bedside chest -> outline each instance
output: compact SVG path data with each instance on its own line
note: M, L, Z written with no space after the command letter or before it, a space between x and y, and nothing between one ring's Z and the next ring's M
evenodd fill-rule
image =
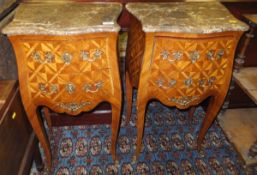
M217 2L197 3L189 3L180 2L178 3L129 3L125 6L132 15L131 29L129 32L129 37L126 64L126 84L128 104L128 110L127 114L130 118L131 109L132 87L138 88L137 99L137 142L136 157L140 153L143 134L145 113L146 106L149 100L156 99L169 106L175 106L182 109L197 105L208 97L212 97L204 120L198 136L198 145L199 147L208 129L215 118L225 98L229 85L231 77L234 54L239 40L242 33L248 29L248 26L234 18L224 6Z
M121 87L117 56L117 39L119 28L116 22L121 10L121 5L117 3L71 3L58 3L26 4L21 4L18 9L14 19L3 31L8 36L12 43L15 51L18 65L18 70L22 100L30 122L43 147L47 159L48 167L51 167L51 153L48 139L44 130L42 123L37 114L37 107L41 106L45 106L56 112L76 115L84 111L90 111L98 104L105 101L110 103L112 107L112 125L111 130L112 134L111 139L112 140L111 153L115 160L115 148L119 125L121 105Z
M0 147L0 169L2 175L19 174L28 174L32 163L33 156L37 163L37 167L42 167L42 161L40 156L36 139L35 135L28 121L20 99L19 90L17 81L13 80L1 80L0 83L0 138L1 142Z

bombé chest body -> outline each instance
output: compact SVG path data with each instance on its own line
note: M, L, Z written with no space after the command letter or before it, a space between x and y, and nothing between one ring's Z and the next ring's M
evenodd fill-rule
M142 3L136 4L131 3L126 6L132 15L132 24L133 28L130 32L127 61L126 59L127 67L133 86L137 87L139 83L139 79L146 84L149 98L158 99L164 103L170 105L174 105L180 108L185 108L193 104L197 104L205 98L220 93L225 94L230 81L233 63L234 54L238 42L243 30L247 30L247 26L236 20L230 14L220 3ZM139 36L133 36L134 34Z

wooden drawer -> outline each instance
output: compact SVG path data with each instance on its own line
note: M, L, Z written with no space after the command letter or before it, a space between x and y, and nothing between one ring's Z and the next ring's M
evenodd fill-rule
M29 141L32 131L28 123L26 116L22 107L20 97L17 88L15 93L9 102L5 102L8 104L3 116L2 121L0 127L0 138L1 142L0 147L0 166L1 174L3 175L18 174L19 168L25 152L28 146Z
M235 38L232 36L226 35L218 37L205 37L202 34L202 37L196 38L187 38L156 36L154 40L153 54L151 60L151 64L149 68L150 72L150 77L148 81L151 88L149 88L153 95L153 97L159 99L167 104L177 103L180 105L186 106L193 101L202 101L206 96L217 92L221 89L225 87L230 80L230 76L228 76L232 70L233 56L236 45Z
M61 38L57 38L57 39L53 37L50 39L33 38L32 40L29 36L27 40L25 36L21 43L22 49L25 55L28 62L28 67L32 69L42 67L41 69L47 67L52 68L53 72L57 68L61 69L62 68L67 72L88 71L92 69L103 69L108 68L108 60L107 45L108 39L105 37L83 38L69 39ZM78 70L74 70L72 66L68 66L70 65L77 66Z
M108 99L111 94L113 94L114 82L112 78L113 70L111 65L113 61L113 57L110 56L110 48L112 47L109 43L110 39L107 34L103 33L104 34L95 34L94 36L84 35L74 37L58 36L24 36L19 41L19 51L21 56L24 60L25 65L23 69L23 80L27 82L29 95L32 97L33 103L39 106L43 105L48 107L57 112L78 113L83 110L91 110L99 103Z

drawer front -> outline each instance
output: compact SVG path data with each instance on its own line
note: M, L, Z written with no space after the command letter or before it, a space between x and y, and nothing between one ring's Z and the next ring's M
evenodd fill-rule
M10 107L4 117L4 119L1 125L0 126L0 138L1 142L0 147L0 164L1 174L6 175L14 174L18 174L18 171L28 143L30 135L32 132L28 122L21 104L20 99L18 95L16 95Z
M177 104L181 106L185 106L194 101L198 100L210 91L215 92L221 90L228 81L229 83L232 69L233 58L236 42L234 38L230 37L190 39L186 39L162 37L156 37L153 55L151 62L151 77L149 81L152 90L157 98Z
M57 112L75 112L83 108L93 106L104 99L112 93L113 85L111 77L111 70L109 64L110 59L108 53L108 39L104 37L97 38L86 39L54 40L45 41L31 40L22 40L22 52L26 59L27 69L26 75L28 84L29 92L35 104L42 105L46 105L52 108Z

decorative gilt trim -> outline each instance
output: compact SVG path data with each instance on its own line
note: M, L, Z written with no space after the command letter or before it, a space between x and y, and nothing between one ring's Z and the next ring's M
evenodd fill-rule
M163 81L165 80L159 79L155 81L157 82L156 83L159 88L167 89L170 88L174 87L176 85L177 81L173 79L168 81L168 85L166 87L164 84L165 82Z
M170 88L175 86L177 82L176 80L169 80L169 86Z
M206 58L211 61L214 60L214 56L215 52L214 50L209 50L206 54Z
M38 86L39 90L43 93L47 93L46 86L45 84L41 83L39 83Z
M200 58L200 54L199 51L194 51L190 52L190 58L192 63L194 63Z
M190 87L193 83L193 81L191 77L187 78L189 79L184 80L184 84L188 87Z
M49 92L47 92L48 90L47 91L48 87L47 89L46 84L42 83L39 83L38 86L39 90L43 93L49 95L50 95L54 94L58 92L58 85L56 84L51 84L50 87Z
M94 60L99 59L100 59L102 55L102 51L100 49L96 49L93 55L94 59Z
M85 92L89 92L94 93L99 91L103 86L104 82L102 81L98 81L100 82L97 82L93 85L89 84L85 84L84 86L84 90Z
M183 55L183 53L179 51L176 51L172 53L173 58L176 60L180 60ZM173 60L172 59L172 61L173 61Z
M96 49L94 53L93 54L93 58L90 58L90 54L89 51L83 50L81 52L81 57L83 61L93 62L101 58L103 51L99 50L101 49Z
M216 54L217 59L221 59L224 55L225 53L224 49L220 49L219 51L218 49L217 56Z
M162 79L158 79L157 81L156 79L156 83L158 87L163 87L164 81Z
M48 51L49 52L45 52L45 57L44 55L46 62L50 63L54 62L55 57L53 53Z
M53 62L55 57L54 54L48 51L44 53L44 60L42 59L41 58L40 52L38 51L36 51L32 53L32 56L35 61L42 64L47 63L51 63Z
M85 50L82 50L81 53L81 57L83 61L89 61L89 52Z
M86 106L91 104L91 102L84 102L78 103L72 102L70 103L59 103L58 105L59 107L68 111L73 112L77 111L85 107Z
M76 88L74 84L72 83L68 83L66 86L66 91L70 94L74 93L74 92Z
M160 55L161 55L162 59L164 60L168 59L170 54L169 51L165 50L163 50Z
M202 79L198 81L200 87L203 87L205 83L205 81L206 80Z
M208 81L208 82L209 85L213 85L216 80L216 77L215 76L211 76Z
M58 92L58 85L55 84L51 84L50 88L51 94L54 94Z
M72 55L70 53L66 52L64 52L62 56L62 58L64 62L66 65L71 64L72 59Z
M38 51L34 51L32 54L33 59L37 62L42 63L44 62L41 60L41 56L39 52Z
M192 97L186 96L182 96L181 98L177 98L175 97L169 98L169 102L170 101L177 104L184 106L186 106L190 103L194 101L199 99L199 96L190 96Z
M172 54L172 58L168 58L170 57L170 52L166 50L163 50L160 55L161 55L162 59L165 60L169 60L167 61L172 62L180 60L183 55L183 53L179 51L174 51Z

